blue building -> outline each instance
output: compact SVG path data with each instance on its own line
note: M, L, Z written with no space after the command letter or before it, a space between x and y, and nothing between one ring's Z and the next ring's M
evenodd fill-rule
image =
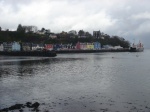
M62 45L56 44L53 46L54 51L55 50L60 50L62 47Z
M20 51L21 49L20 43L18 42L13 42L12 45L12 51Z
M101 43L97 42L94 42L94 49L101 49Z

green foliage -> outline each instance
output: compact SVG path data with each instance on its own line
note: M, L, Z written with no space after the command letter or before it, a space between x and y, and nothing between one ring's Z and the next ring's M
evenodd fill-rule
M101 38L92 38L92 35L91 34L87 32L85 33L87 37L85 38L78 38L78 37L76 34L73 38L71 37L72 35L63 33L57 34L57 37L59 38L53 39L51 38L47 35L41 35L32 33L28 33L20 32L21 30L21 25L19 25L17 29L19 30L17 31L1 31L0 34L0 42L9 42L16 41L20 42L37 43L44 43L49 44L47 43L54 44L66 44L71 43L75 45L78 42L96 42L96 41L101 43L101 45L108 45L117 46L119 45L125 48L129 48L130 44L129 42L124 39L117 36L110 37L110 36L105 34L104 36L103 34Z
M82 30L79 30L78 35L80 36L82 36L86 33Z
M21 24L19 24L17 28L17 32L24 33L25 33L25 30Z

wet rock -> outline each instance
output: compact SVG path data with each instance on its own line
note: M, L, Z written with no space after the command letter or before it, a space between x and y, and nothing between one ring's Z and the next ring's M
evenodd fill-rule
M35 108L30 111L32 111L39 112L40 110L36 108Z
M27 107L28 108L32 108L35 110L33 111L38 111L38 108L40 104L37 102L36 102L32 104L31 102L27 102L25 105L21 104L16 104L7 108L1 109L0 112L6 112L10 111L17 110L20 112L23 112L23 108Z
M8 108L3 108L5 109L0 110L0 112L8 112L10 110L18 110L22 108L23 108L23 104L16 104Z
M22 108L21 110L20 108L19 112L23 112Z
M0 110L0 112L8 112L9 109L7 108L3 108L5 109Z
M38 102L34 102L36 103L32 104L33 109L34 108L38 108L40 104Z
M32 103L31 102L27 102L26 105L28 108L32 108Z
M15 105L14 105L10 107L9 106L9 110L14 110L21 109L23 106L23 104L17 104Z

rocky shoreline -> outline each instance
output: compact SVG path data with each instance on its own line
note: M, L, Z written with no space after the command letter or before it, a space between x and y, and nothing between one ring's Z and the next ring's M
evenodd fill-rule
M6 112L10 111L19 110L19 112L23 112L24 107L25 108L29 108L33 110L31 111L38 111L38 106L39 108L40 103L36 102L34 103L28 102L25 104L16 104L11 106L7 108L1 109L0 112Z

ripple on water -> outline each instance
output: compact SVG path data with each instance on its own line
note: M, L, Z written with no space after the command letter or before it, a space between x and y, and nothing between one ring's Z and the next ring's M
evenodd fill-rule
M59 55L55 58L47 58L19 59L15 59L11 58L6 61L8 59L4 59L5 61L0 60L0 97L1 95L0 104L0 109L10 107L16 104L26 104L26 102L37 102L41 105L38 107L39 111L73 112L78 112L82 110L82 112L95 112L104 111L108 112L125 111L150 111L150 102L149 95L150 91L149 72L149 65L147 55L149 56L149 54L137 54L139 55L138 59L134 54L128 53L104 53L102 54L81 54ZM28 108L23 108L24 111L28 111L33 110Z

